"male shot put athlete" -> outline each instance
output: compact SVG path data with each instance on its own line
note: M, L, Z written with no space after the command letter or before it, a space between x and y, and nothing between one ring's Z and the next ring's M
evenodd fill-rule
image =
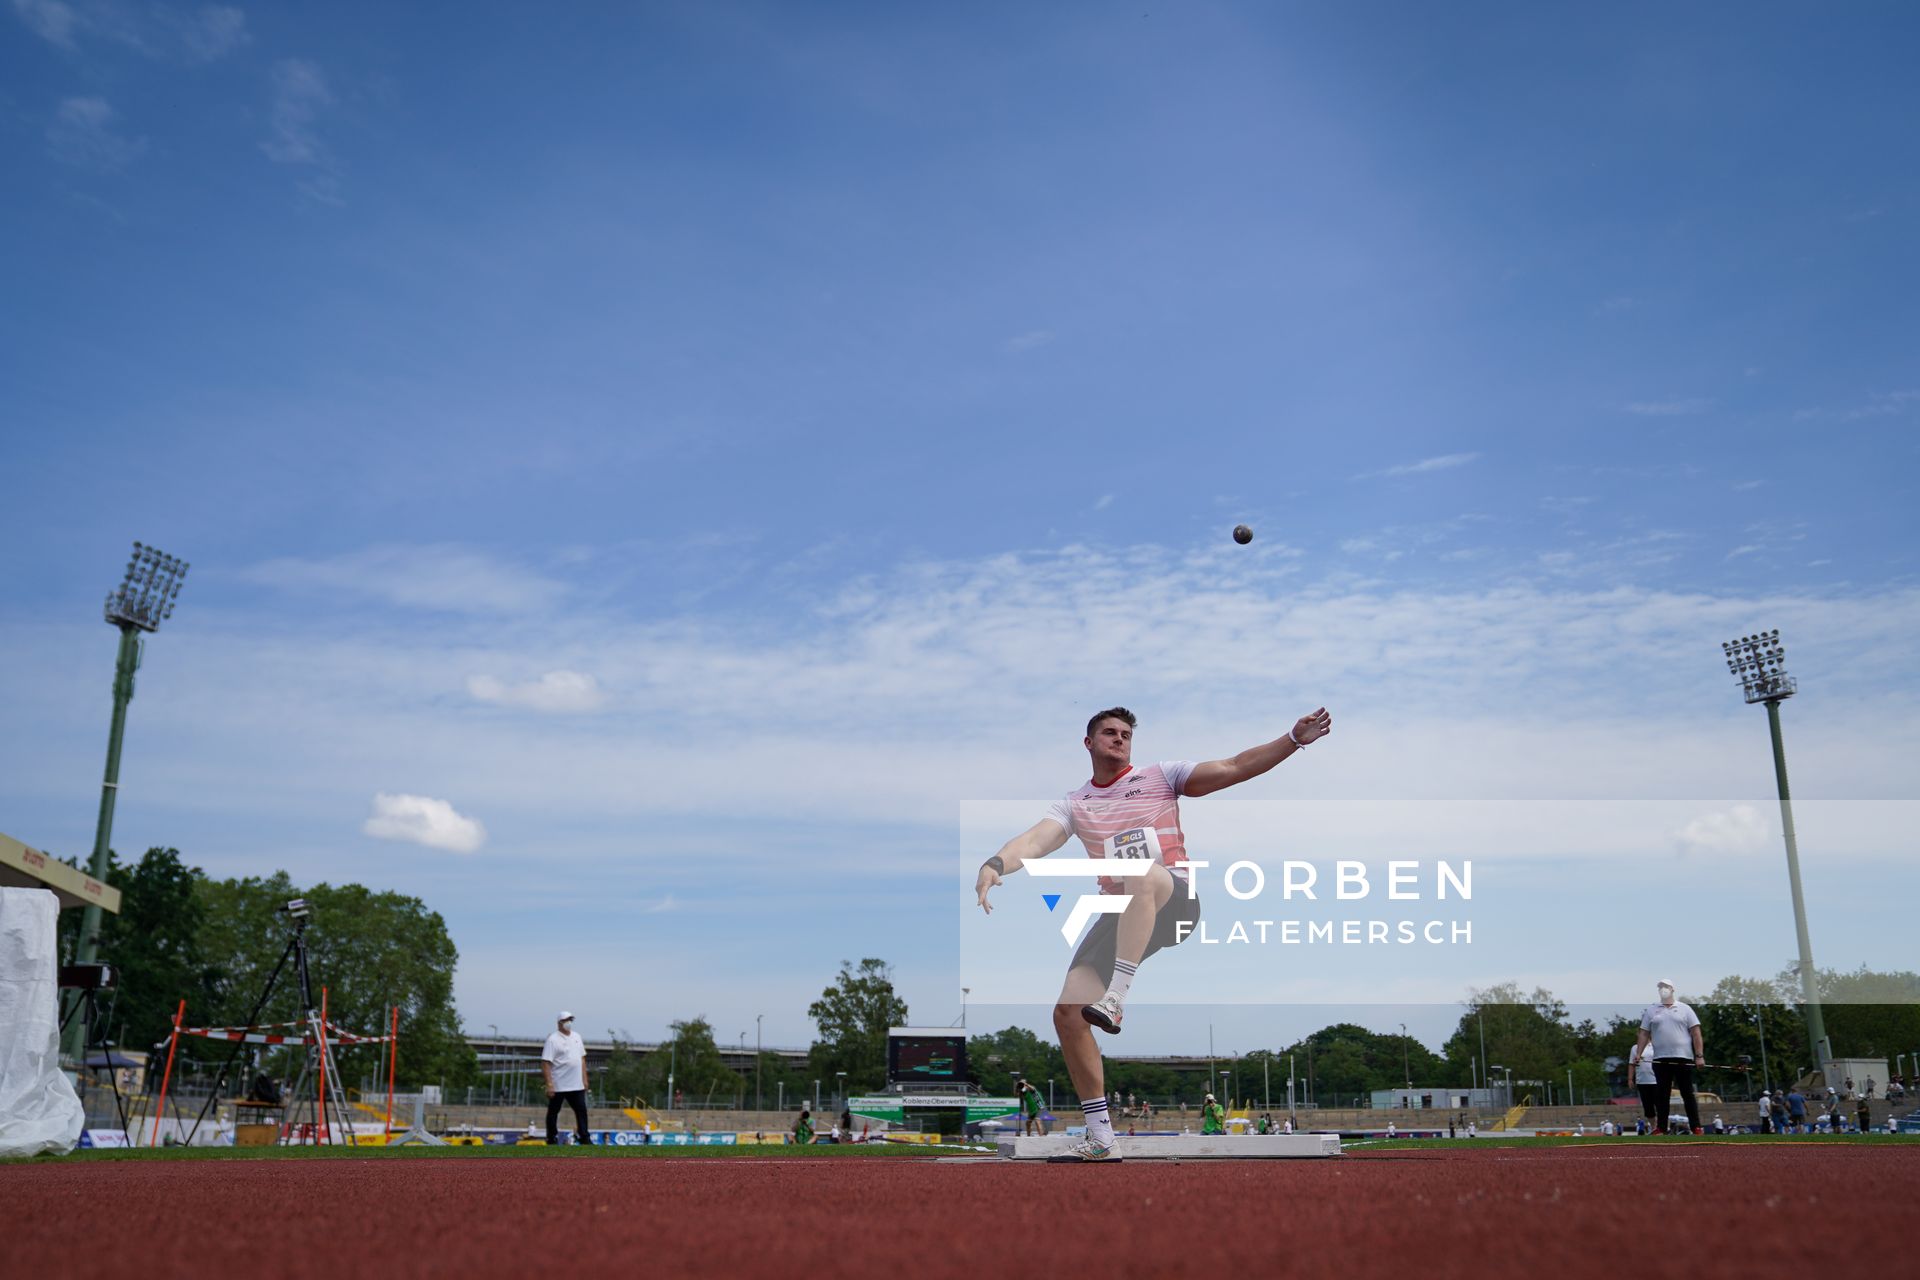
M1071 1159L1094 1161L1118 1159L1105 1091L1102 1061L1091 1028L1119 1034L1130 984L1143 958L1183 940L1200 914L1187 877L1185 844L1179 818L1178 799L1206 795L1258 776L1330 731L1330 718L1324 707L1301 718L1285 736L1222 760L1164 762L1136 768L1130 760L1136 717L1122 706L1097 713L1089 722L1084 743L1094 768L1091 780L1054 804L1043 819L1005 845L982 865L975 884L979 905L990 914L989 891L1026 862L1057 851L1072 836L1079 836L1090 858L1147 858L1153 865L1145 876L1100 878L1101 893L1130 895L1125 911L1100 916L1075 951L1052 1018L1086 1119L1087 1139L1071 1148Z

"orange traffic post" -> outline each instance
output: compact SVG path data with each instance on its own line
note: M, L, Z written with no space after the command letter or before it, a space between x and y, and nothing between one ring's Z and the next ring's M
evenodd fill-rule
M163 1074L163 1081L155 1117L155 1125L149 1148L157 1145L160 1127L164 1117L171 1072L181 1024L184 1014L185 1002L183 998L179 1003L169 1040L167 1061Z
M394 1085L397 1054L397 1029L398 1007L393 1005L391 1013L390 1033L388 1050L389 1080L385 1126L390 1137L392 1127L392 1116L394 1096Z
M318 1072L316 1146L328 1143L326 1079L327 1052L326 1045L326 1030L328 990L324 985L318 1032L319 1060Z

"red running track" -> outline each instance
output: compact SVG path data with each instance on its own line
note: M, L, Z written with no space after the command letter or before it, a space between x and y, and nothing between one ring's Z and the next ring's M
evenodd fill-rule
M0 1167L0 1271L9 1276L165 1277L557 1276L894 1277L916 1280L1026 1275L1128 1277L1439 1277L1655 1280L1664 1277L1892 1277L1911 1273L1920 1237L1920 1147L1682 1144L1357 1153L1338 1159L1059 1166L896 1159L473 1158L51 1163Z

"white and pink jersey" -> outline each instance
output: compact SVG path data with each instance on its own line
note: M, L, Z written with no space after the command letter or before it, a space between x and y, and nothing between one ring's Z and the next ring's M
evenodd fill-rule
M1178 876L1186 874L1173 866L1186 857L1178 806L1179 796L1196 763L1188 760L1135 766L1104 787L1090 781L1053 804L1046 816L1061 824L1070 835L1080 837L1089 857L1157 858ZM1103 877L1100 881L1102 893L1125 892L1121 879Z

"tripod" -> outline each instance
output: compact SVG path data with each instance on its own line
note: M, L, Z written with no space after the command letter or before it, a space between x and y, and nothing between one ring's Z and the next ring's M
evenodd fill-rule
M80 1016L83 1030L80 1078L84 1081L88 1058L96 1048L103 1053L121 1133L128 1131L128 1116L125 1099L118 1088L118 1071L108 1037L114 1006L110 1003L106 1017L101 1017L98 1005L98 992L103 989L113 991L117 1003L117 974L111 965L89 963L62 967L58 974L61 988L80 991L80 998L71 1004L60 1028L63 1038L68 1025L76 1015Z
M292 917L293 931L246 1020L246 1028L255 1027L290 959L294 966L304 1018L306 1055L287 1110L283 1135L292 1131L298 1108L318 1059L327 1090L316 1088L310 1112L316 1140L329 1122L344 1125L350 1143L354 1142L351 1125L346 1119L347 1105L321 1015L313 994L305 935L309 917L305 903L297 900L279 909ZM215 1104L232 1068L245 1049L246 1039L238 1040L214 1080L212 1091L203 1105L186 1140L190 1144L208 1110Z

